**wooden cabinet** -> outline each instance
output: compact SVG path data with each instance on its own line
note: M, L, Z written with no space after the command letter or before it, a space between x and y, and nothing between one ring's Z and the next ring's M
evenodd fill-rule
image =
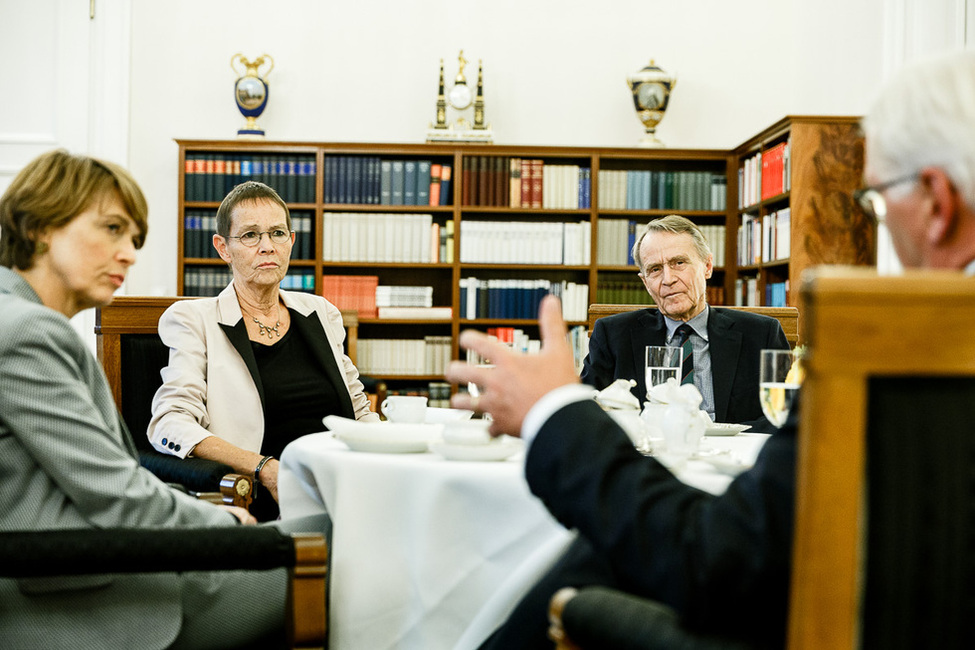
M734 150L737 172L734 177L738 209L735 222L737 259L735 294L727 301L732 304L794 305L800 277L804 269L821 264L875 265L876 225L853 201L852 192L862 185L863 141L856 117L791 116L780 121L741 145Z
M216 210L223 195L235 184L251 178L269 183L289 203L297 236L286 288L309 290L333 299L336 277L387 287L423 287L430 306L443 308L434 318L360 316L358 356L366 371L396 382L439 381L445 360L462 356L455 343L462 328L520 330L537 339L536 307L539 296L552 287L564 292L569 324L584 331L588 303L649 301L627 253L638 228L653 218L677 212L706 227L717 260L708 295L712 304L732 304L738 278L753 278L762 287L817 262L872 262L873 232L844 193L858 186L863 149L856 141L854 119L788 118L734 150L705 150L506 146L455 144L374 144L179 140L179 240L177 289L180 295L214 295L230 281L225 264L210 251ZM779 206L792 206L792 258L774 263L737 265L739 227L747 214L763 216ZM792 190L739 210L739 167L746 158L787 140L793 145ZM414 346L400 366L369 365L373 341L401 341ZM431 180L449 167L449 186ZM438 350L432 353L416 343L425 340Z

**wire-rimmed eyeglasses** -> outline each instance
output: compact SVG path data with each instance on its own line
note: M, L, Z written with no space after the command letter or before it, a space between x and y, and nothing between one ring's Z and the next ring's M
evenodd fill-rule
M887 215L887 207L883 192L892 187L906 182L915 180L920 176L918 171L913 173L882 183L856 190L853 194L854 199L867 215L871 216L878 222L884 222Z
M271 242L277 244L284 244L290 242L293 232L282 228L274 228L274 229L259 232L255 231L248 231L238 236L228 236L228 239L236 239L245 246L250 247L257 246L264 234L267 234Z

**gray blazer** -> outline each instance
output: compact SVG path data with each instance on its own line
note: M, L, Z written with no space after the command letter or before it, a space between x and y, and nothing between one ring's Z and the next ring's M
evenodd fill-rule
M132 442L125 433L103 371L65 317L42 305L34 290L11 269L0 267L0 416L0 531L80 528L228 526L236 522L231 514L171 489L139 465ZM192 601L187 593L217 592L227 575L202 573L182 575L97 576L66 579L32 580L0 579L0 647L150 648L168 646L181 630L184 603Z

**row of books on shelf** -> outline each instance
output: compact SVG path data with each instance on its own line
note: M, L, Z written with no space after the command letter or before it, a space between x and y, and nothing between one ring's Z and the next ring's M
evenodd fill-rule
M765 286L764 295L760 296L758 285L758 279L754 277L736 279L735 294L735 306L758 306L763 305L773 307L786 307L788 302L789 281L775 282L767 282Z
M187 210L184 217L184 256L189 258L218 259L219 255L212 244L212 237L216 232L216 210ZM291 259L309 260L314 259L314 242L312 233L314 217L306 212L295 211L291 213L292 228L295 232L295 239Z
M487 329L486 333L519 352L530 354L538 353L541 348L541 341L532 338L522 330L514 327L493 327ZM581 372L584 359L588 353L588 332L586 326L573 326L568 333L568 340L572 349L575 367L577 372ZM465 350L465 362L474 365L481 365L488 364L492 361L471 350Z
M452 307L433 307L433 288L429 286L407 286L379 285L378 275L324 275L321 294L341 311L356 311L360 318L427 320L450 320L453 314Z
M436 408L450 408L451 385L446 382L433 381L423 384L388 388L386 392L387 396L396 396L400 395L409 396L423 396L428 398L428 406Z
M460 262L465 263L585 265L590 264L591 234L589 221L563 223L507 221L503 222L466 220L460 223Z
M314 155L262 155L247 153L213 152L208 153L192 152L186 154L184 162L185 179L184 196L187 201L220 202L234 186L248 180L260 181L275 189L284 201L291 203L313 203L315 199L316 162Z
M597 223L597 263L601 265L635 265L631 250L643 230L646 222L630 220L602 218ZM721 267L725 265L725 235L726 229L724 225L699 224L698 226L706 240L712 253L714 266Z
M738 205L739 209L747 207L789 191L791 187L791 145L789 141L783 141L768 149L743 160L738 172L739 178L739 190Z
M467 319L537 319L538 307L543 297L551 293L559 297L562 303L563 318L568 321L583 321L587 319L589 291L588 285L564 281L553 281L545 279L483 279L469 277L460 279L460 315Z
M725 211L727 200L727 180L722 173L708 171L648 170L599 170L599 208L610 210L678 210Z
M738 233L738 265L745 266L788 259L791 253L791 208L784 208L762 216L744 214Z
M449 205L452 181L452 166L427 159L386 159L375 156L327 156L324 161L324 202L330 204L433 206Z
M183 296L216 296L229 284L232 278L231 272L228 267L202 267L186 266L183 273ZM313 269L291 268L280 284L281 289L315 293L315 275Z
M453 262L453 220L447 220L444 224L434 223L431 214L377 213L352 213L324 212L323 217L323 260L335 262L431 263Z
M408 376L443 375L452 356L452 339L450 335L442 336L426 336L421 339L358 339L356 364L361 374L384 375L404 375Z
M591 168L577 165L547 164L542 159L527 159L498 156L468 156L463 159L461 201L464 206L501 207L532 209L588 209L591 205Z

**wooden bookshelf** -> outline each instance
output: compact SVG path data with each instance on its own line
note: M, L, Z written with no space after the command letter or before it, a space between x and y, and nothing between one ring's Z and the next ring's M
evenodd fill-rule
M290 272L305 273L306 290L322 293L324 275L378 276L380 285L433 286L433 306L452 308L452 318L436 320L359 318L359 341L374 339L422 339L426 336L450 336L453 359L461 355L455 341L463 328L518 327L538 338L534 314L469 316L462 291L471 278L503 284L529 280L572 283L589 291L571 325L585 326L588 303L621 302L619 294L642 298L635 267L628 263L628 232L656 217L679 213L710 229L717 262L709 287L712 304L733 303L738 276L758 278L763 290L768 278L792 277L808 265L821 262L862 263L872 262L873 230L842 193L859 185L863 146L858 149L853 118L786 118L734 150L716 150L501 146L495 145L212 141L179 139L179 169L177 287L179 295L201 295L192 282L226 269L219 257L207 257L213 228L207 226L226 190L245 176L233 166L262 162L298 164L298 173L264 177L288 201L293 217L302 218ZM770 211L778 205L792 205L798 216L792 226L793 253L790 260L746 266L736 264L738 228L746 211L738 209L738 167L747 156L789 139L794 151L791 192L747 210ZM322 235L334 212L349 214L353 220L390 214L388 224L420 219L441 230L454 229L449 253L434 260L341 259ZM378 162L403 163L422 161L451 166L451 190L439 206L383 204L375 196L375 182L357 194L346 185L340 193L334 175L356 169L368 175ZM547 224L588 240L588 244L573 239L561 259L538 260L513 257L522 231L544 230ZM541 202L511 206L511 161L542 161L544 172ZM468 246L478 231L513 238L493 245L503 251L494 257L472 259ZM545 188L571 186L574 178L588 178L588 190L544 196ZM430 373L413 377L391 372L398 383L429 381ZM226 278L211 278L210 295L226 285ZM221 168L220 160L230 160L227 176L205 173ZM360 236L347 239L340 251L362 244ZM840 224L851 224L843 233Z
M734 275L741 281L753 280L758 294L757 304L767 305L765 294L768 284L787 283L787 305L795 305L801 275L805 269L823 264L874 265L876 253L876 225L853 201L852 192L862 185L863 141L857 117L788 116L736 148L734 152L736 170L734 175L736 204L735 232L748 217L763 220L787 210L790 216L787 230L789 254L782 258L772 255L757 261L739 261ZM788 147L788 160L779 185L750 198L741 180L744 161L757 155L768 156L770 151L783 145ZM740 240L730 244L740 251ZM734 302L733 294L729 294L729 304ZM729 240L734 236L729 228Z

